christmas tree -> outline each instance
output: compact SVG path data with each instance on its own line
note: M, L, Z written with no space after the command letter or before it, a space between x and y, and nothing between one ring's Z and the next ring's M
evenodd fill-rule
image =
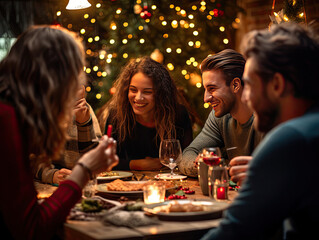
M202 119L205 120L210 110L203 102L203 91L199 67L202 60L208 55L234 46L234 33L238 24L237 13L242 10L236 5L236 1L230 0L191 1L187 0L180 1L164 0L153 1L147 0L113 0L95 1L91 0L92 8L75 11L63 12L63 16L57 19L60 24L74 31L78 31L83 37L86 46L87 62L86 71L89 77L89 83L87 89L87 100L96 110L108 101L115 89L111 86L124 65L132 58L148 55L165 65L179 88L183 89L190 103L197 111Z

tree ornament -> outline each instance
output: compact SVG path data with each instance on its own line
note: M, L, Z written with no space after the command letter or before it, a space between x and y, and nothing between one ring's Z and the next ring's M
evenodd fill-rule
M160 63L163 63L164 56L163 55L160 51L159 49L155 49L151 54L150 56L151 58L152 59Z
M142 12L143 8L142 9L141 5L137 4L135 5L134 6L134 13L136 14L140 14Z

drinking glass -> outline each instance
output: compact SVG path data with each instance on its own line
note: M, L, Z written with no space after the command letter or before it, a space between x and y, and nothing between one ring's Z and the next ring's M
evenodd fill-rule
M173 171L174 169L177 165L182 159L182 152L180 144L180 141L175 139L164 139L161 143L160 145L159 152L160 163L170 168L171 172L170 173L171 176L176 174Z
M228 174L227 170L225 166L223 166L221 159L221 153L220 148L216 147L212 147L210 148L204 148L201 155L202 160L207 166L208 164L208 190L210 198L217 200L227 200L228 198L228 187L229 185Z

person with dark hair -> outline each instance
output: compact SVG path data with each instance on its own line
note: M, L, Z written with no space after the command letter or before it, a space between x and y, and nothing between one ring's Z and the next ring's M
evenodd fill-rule
M208 147L219 147L223 149L225 153L223 157L229 160L236 156L249 156L255 148L261 139L261 134L254 130L253 126L254 118L253 111L249 109L247 105L241 102L243 87L242 75L244 70L245 60L241 54L231 49L226 49L214 55L210 55L201 62L201 68L203 83L205 90L204 97L204 101L210 104L213 108L202 130L189 146L183 152L183 157L182 161L179 165L179 169L183 174L197 178L198 172L196 164L198 160L198 156L202 149Z
M318 92L319 84L319 60L319 31L310 24L306 26L295 23L282 23L278 25L272 25L270 29L249 32L243 40L242 45L244 54L247 58L243 79L245 83L242 99L256 114L255 126L261 131L266 133L265 137L253 153L253 158L249 163L247 175L240 190L239 194L227 211L218 228L212 230L202 238L203 240L232 239L286 239L318 239L318 205L319 193L312 185L318 180L319 156L319 96Z
M114 85L116 91L111 100L107 102L102 111L98 115L100 122L101 128L106 130L110 123L113 127L112 137L117 140L118 144L117 150L120 160L120 164L114 169L127 170L152 170L159 169L163 167L158 159L160 142L164 139L172 138L180 140L182 150L189 145L193 138L191 122L186 108L177 102L177 89L167 69L161 64L153 60L149 56L130 60L122 70Z
M17 40L7 55L0 63L0 139L1 165L3 170L0 176L1 191L0 206L0 225L1 233L9 239L51 239L58 228L62 225L74 204L78 202L82 195L82 189L93 176L105 171L109 171L119 162L115 147L116 143L113 139L103 135L98 146L84 155L79 160L66 180L62 182L54 193L40 204L37 198L32 169L40 162L45 162L58 158L63 151L67 137L67 127L72 115L72 110L76 100L75 92L84 84L83 74L84 58L84 50L79 38L64 28L49 26L34 26L23 33Z

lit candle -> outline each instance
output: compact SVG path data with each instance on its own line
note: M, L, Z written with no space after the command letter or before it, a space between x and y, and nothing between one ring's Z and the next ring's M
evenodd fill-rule
M165 197L165 187L163 186L149 185L144 187L144 202L147 204L149 204L163 202Z
M226 194L225 187L217 187L217 199L226 199Z

